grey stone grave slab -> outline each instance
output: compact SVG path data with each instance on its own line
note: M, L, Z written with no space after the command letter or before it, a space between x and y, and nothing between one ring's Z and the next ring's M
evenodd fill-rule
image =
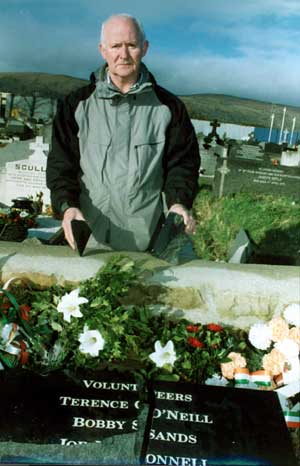
M228 263L246 263L251 255L252 251L252 247L251 242L247 234L244 229L240 229L230 249L229 254L229 258Z
M275 165L268 161L261 162L255 161L230 158L226 159L219 159L216 170L213 186L213 193L219 197L232 193L245 192L269 194L282 195L290 196L299 200L300 194L300 167L290 167Z
M55 234L60 230L61 226L61 221L48 216L40 215L36 218L37 227L28 229L27 238L36 238L47 241Z
M204 148L200 151L201 155L201 171L200 180L203 180L202 179L206 181L213 180L217 163L217 157L215 154L214 150L207 150Z
M13 198L24 197L35 197L39 192L43 192L43 200L44 206L50 203L50 192L46 185L46 167L47 157L46 153L49 149L49 144L43 143L43 137L39 136L34 141L18 142L9 144L4 148L0 149L0 202L7 206L11 206Z

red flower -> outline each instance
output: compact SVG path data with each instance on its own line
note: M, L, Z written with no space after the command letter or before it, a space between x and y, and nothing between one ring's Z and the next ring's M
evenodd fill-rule
M207 329L214 332L219 332L223 330L223 327L217 324L211 323L207 325Z
M199 330L200 326L196 325L187 325L186 328L187 331L190 332L197 332Z
M8 302L3 302L1 306L1 311L2 309L3 314L7 314L8 310L11 306L12 305Z
M27 352L26 349L26 343L24 341L20 341L20 348L19 359L20 365L25 365L27 363L29 356L28 350Z
M29 313L31 309L31 307L27 305L24 304L19 307L21 314L21 318L24 320L28 321L29 319Z
M203 348L205 346L203 342L202 342L198 339L194 337L189 337L188 340L189 345L196 348Z

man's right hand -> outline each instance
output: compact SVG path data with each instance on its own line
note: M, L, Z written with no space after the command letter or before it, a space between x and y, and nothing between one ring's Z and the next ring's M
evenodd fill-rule
M75 250L76 247L71 225L71 221L74 220L85 220L82 213L79 208L73 207L69 207L71 208L66 209L63 216L62 226L64 231L65 237L65 238L72 249Z

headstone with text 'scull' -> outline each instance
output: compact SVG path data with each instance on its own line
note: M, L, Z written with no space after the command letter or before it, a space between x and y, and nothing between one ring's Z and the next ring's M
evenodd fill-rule
M12 200L19 197L30 197L35 198L38 193L42 191L44 205L50 204L50 192L46 185L46 173L47 153L49 149L49 144L44 143L42 137L38 136L34 142L30 142L28 153L33 152L25 159L26 153L22 159L7 161L1 170L0 202L8 206L12 206ZM7 150L13 150L11 144ZM13 143L18 144L24 146L24 142L20 143ZM2 148L0 155L5 154L7 152L2 152Z

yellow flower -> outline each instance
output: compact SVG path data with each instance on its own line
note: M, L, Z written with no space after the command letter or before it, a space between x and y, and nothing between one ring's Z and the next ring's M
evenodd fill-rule
M235 369L239 368L243 368L247 366L246 359L239 353L232 352L227 356L233 361L234 367Z
M246 360L240 353L230 352L228 356L231 360L231 362L223 363L221 363L221 372L223 376L224 377L228 379L233 379L234 378L234 374L236 370L237 369L246 367Z
M295 326L290 329L289 332L288 338L293 340L297 343L300 344L300 327Z
M274 317L269 323L272 333L272 341L277 342L286 338L288 338L289 332L289 327L286 321L281 317Z
M265 370L272 376L274 376L278 375L283 372L284 364L286 359L285 357L281 352L274 348L271 352L265 355L262 360L262 365Z
M221 363L221 370L222 376L229 380L234 378L235 367L233 362L229 362L225 363Z

